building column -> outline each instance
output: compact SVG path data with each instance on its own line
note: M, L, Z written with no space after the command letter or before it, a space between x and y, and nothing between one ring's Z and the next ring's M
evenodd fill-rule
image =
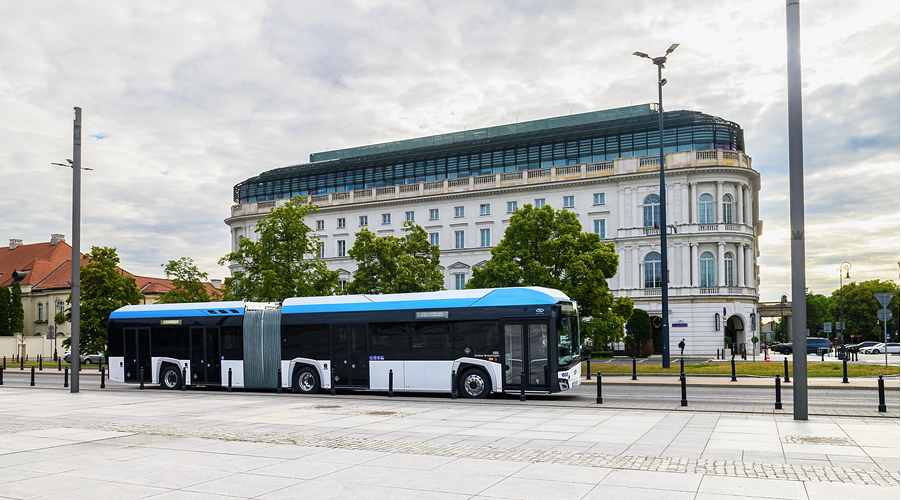
M668 263L667 276L667 282L670 286L675 280L675 250L674 245L668 244L666 250Z
M757 289L757 282L754 270L753 245L749 243L745 248L745 266L746 280L747 286Z
M689 199L688 184L684 182L680 184L681 190L682 204L681 216L682 220L681 223L685 224L689 223L690 219L689 210Z
M640 269L638 257L639 257L639 250L637 246L632 248L632 254L633 260L632 264L633 278L633 288L637 289L640 288Z
M744 203L743 199L744 187L741 183L736 183L737 206L735 211L736 223L739 224L744 224Z
M717 223L723 223L722 199L723 201L723 187L724 181L716 181L716 196L715 203L716 215L716 219L715 219Z
M626 227L625 218L625 189L619 189L618 192L619 221L619 227L618 229ZM618 233L617 229L617 238L625 235Z
M698 206L698 186L697 182L689 184L691 188L689 202L691 207L690 210L692 214L692 219L690 223L697 224L699 219Z
M756 221L752 220L753 217L752 212L752 205L753 201L752 198L753 194L749 186L746 197L745 195L745 220L744 218L746 224L752 226L752 228L756 227Z
M682 286L687 287L691 286L690 275L691 270L690 259L690 249L688 244L685 243L681 244L682 262Z
M724 264L725 242L718 242L717 271L718 269L717 283L719 287L725 287L725 268Z
M632 188L632 195L633 217L633 222L632 227L642 227L642 221L640 216L641 208L639 204L638 195L638 191L636 188Z
M698 251L698 243L691 243L691 258L690 262L692 271L691 272L691 286L695 288L699 286L699 274Z
M735 262L737 277L737 287L745 287L745 266L744 268L745 244L737 244L736 255L736 264Z

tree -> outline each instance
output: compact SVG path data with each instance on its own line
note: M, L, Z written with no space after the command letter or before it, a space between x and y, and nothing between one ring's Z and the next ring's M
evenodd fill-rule
M609 291L606 279L611 277L616 273L618 262L613 243L602 243L598 234L583 232L577 217L572 211L556 210L547 205L540 209L528 204L513 213L503 239L491 252L492 257L483 267L474 270L472 279L467 283L466 288L482 288L528 286L539 286L557 289L578 302L581 317L602 317L614 303L613 295Z
M604 346L624 341L625 334L624 325L632 315L634 303L629 297L623 297L622 300L615 301L613 307L602 315L598 317L585 318L583 324L585 331L583 337L590 340L592 346L596 349L602 349Z
M625 339L627 350L631 355L641 357L647 357L653 349L653 345L649 350L647 344L652 338L653 328L649 314L645 311L641 309L634 309L633 313L627 324L627 331Z
M106 351L107 338L107 324L109 315L121 306L139 304L143 297L136 284L134 277L127 276L118 269L119 259L115 248L95 246L83 257L89 261L86 266L81 266L80 289L79 348L81 353L86 354ZM71 321L71 307L66 312L65 321ZM71 347L71 339L63 340L63 347ZM71 293L66 303L71 304Z
M12 286L9 310L9 328L11 333L24 333L24 310L22 300L21 284L18 282L14 282Z
M205 284L208 280L208 273L202 272L198 269L191 258L183 257L177 260L169 260L166 264L162 264L167 279L171 279L173 283L173 289L163 294L158 298L157 303L180 303L207 302L218 299L218 295L212 298L208 292Z
M377 294L423 292L443 290L444 278L439 266L440 249L429 242L428 235L422 227L408 221L404 225L405 237L379 237L365 228L356 234L355 244L347 254L357 262L357 269L353 275L353 281L346 286L345 294Z
M899 285L891 281L872 280L859 283L852 282L833 292L828 311L834 321L840 321L842 300L840 292L843 291L844 313L844 319L846 326L844 341L850 343L852 334L855 341L862 340L884 341L882 324L877 319L877 312L883 308L875 298L874 293L895 293L888 308L894 315L887 332L894 334L899 313Z
M5 286L0 288L0 336L12 336L13 333L10 328L9 316L10 311L11 295L10 290Z
M249 301L278 302L290 297L320 296L333 294L338 285L338 273L327 269L327 265L318 258L318 238L304 222L304 216L319 209L304 202L303 197L297 196L292 200L273 209L270 214L259 222L255 231L258 235L258 242L245 238L240 241L238 251L229 253L221 259L218 264L223 265L231 261L243 266L243 271L226 280L226 298L241 299Z
M819 336L824 329L824 323L829 321L829 317L828 310L831 299L821 294L814 294L808 289L806 295L806 308L807 312L806 327L810 332L811 336Z

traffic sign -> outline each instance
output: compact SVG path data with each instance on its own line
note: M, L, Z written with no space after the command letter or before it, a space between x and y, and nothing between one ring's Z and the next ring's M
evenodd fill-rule
M884 307L888 307L889 304L894 296L894 293L875 293L874 295L878 302Z
M881 321L889 321L892 319L893 315L891 310L886 309L882 309L877 311L877 318Z
M832 331L832 323L830 322L825 322L824 325L824 332L829 333L833 332Z
M890 340L890 334L886 333L885 336L885 337L887 341Z

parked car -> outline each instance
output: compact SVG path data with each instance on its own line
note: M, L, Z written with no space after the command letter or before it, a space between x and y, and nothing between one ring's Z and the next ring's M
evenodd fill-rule
M96 354L84 355L80 355L81 363L87 365L94 364L98 364L106 359L103 353L94 353ZM67 363L71 363L71 350L67 350L63 357L63 361Z
M826 353L832 351L832 344L828 339L822 338L807 338L806 350L807 354L816 354L820 348L827 349ZM782 344L782 348L781 352L784 354L791 354L793 351L793 343Z
M883 354L887 352L891 354L896 354L901 353L899 350L899 343L879 343L875 345L867 348L861 351L866 354Z
M872 341L865 341L860 343L848 345L847 348L850 352L863 352L864 349L869 348L878 344L880 342Z

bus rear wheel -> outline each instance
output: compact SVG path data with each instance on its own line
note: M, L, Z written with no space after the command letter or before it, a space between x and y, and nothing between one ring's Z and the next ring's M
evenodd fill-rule
M318 374L311 367L304 367L295 371L293 382L293 388L296 393L303 394L316 394L319 390L320 386Z
M490 380L484 370L477 368L470 368L465 371L458 382L460 394L465 398L486 398L491 391L490 386Z
M180 382L181 376L178 369L172 366L168 366L164 368L160 377L160 387L167 390L174 390L180 387L181 381Z

